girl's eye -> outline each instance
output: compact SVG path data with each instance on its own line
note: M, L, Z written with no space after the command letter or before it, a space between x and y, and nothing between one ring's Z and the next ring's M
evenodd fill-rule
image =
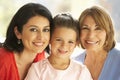
M56 39L56 41L61 41L61 39Z
M69 41L70 45L71 44L75 43L73 41Z

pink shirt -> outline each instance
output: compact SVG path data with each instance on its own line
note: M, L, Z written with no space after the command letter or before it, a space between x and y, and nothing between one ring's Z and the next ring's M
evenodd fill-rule
M25 80L92 80L90 72L88 70L85 65L81 64L71 60L69 67L65 70L58 70L52 67L53 66L49 63L48 59L43 59L45 60L42 60L36 63L33 63L31 67L28 72L27 76L26 76Z

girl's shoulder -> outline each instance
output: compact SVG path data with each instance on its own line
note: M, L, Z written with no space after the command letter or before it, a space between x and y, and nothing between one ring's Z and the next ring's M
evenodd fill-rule
M77 69L82 69L87 67L81 62L71 59L71 65L73 65L73 67Z
M34 68L38 68L42 69L42 68L47 66L49 63L47 58L46 58L44 59L43 59L39 61L32 64L32 66L36 67Z

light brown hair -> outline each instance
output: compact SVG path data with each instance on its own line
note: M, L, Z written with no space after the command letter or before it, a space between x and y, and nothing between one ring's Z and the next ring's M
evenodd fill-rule
M81 14L79 18L79 22L80 28L82 27L84 19L88 16L90 16L95 20L96 24L97 24L101 27L106 31L106 40L103 47L104 49L104 50L108 51L112 49L112 47L113 49L115 45L114 32L113 24L110 16L107 12L108 11L106 11L101 7L97 6L93 6L90 8L88 8L84 10ZM82 45L81 43L82 48L84 48Z

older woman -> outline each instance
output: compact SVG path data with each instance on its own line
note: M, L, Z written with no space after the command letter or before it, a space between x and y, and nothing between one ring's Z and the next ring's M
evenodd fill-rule
M84 52L75 58L75 60L82 62L86 65L91 73L94 80L120 80L119 78L120 76L120 68L119 70L120 62L120 51L114 48L115 44L114 35L114 31L112 21L108 13L102 8L97 6L93 6L93 7L87 9L83 11L79 19L80 27L80 40L82 48L86 49L85 50L85 52Z

